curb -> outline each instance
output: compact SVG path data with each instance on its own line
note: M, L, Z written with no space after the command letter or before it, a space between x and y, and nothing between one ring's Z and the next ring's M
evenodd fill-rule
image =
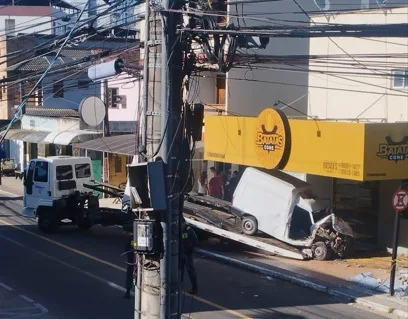
M329 295L343 299L344 301L351 302L361 305L376 311L384 313L393 314L401 318L408 318L408 311L390 308L390 307L358 297L342 292L337 289L315 283L309 280L286 274L274 270L268 269L226 256L220 254L197 248L195 250L197 254L217 260L233 266L242 268L249 271L281 280L290 282L297 285L325 293Z

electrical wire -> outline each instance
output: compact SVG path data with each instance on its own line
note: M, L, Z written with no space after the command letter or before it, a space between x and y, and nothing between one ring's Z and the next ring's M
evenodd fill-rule
M17 108L16 114L10 122L6 130L2 135L0 138L0 144L2 143L5 138L7 134L7 133L13 124L18 118L18 114L22 109L25 105L29 98L33 93L55 63L59 56L66 43L68 42L76 27L89 2L91 0L87 0L87 3L83 8L77 19L77 20L67 37L63 44L60 48L53 60L40 78L31 90L28 95Z
M67 64L69 65L63 65L60 69L56 68L56 71L47 73L50 74L58 74L72 71L72 68L78 68L84 72L84 68L91 65L89 62L85 63L82 65L78 64L79 61L75 61L73 65ZM111 52L109 56L107 56L107 58L111 58L119 55L126 51L131 50L138 48L138 45L137 45L124 50L121 48L117 50L120 52L116 53L115 51ZM22 79L18 79L18 80L10 83L14 84L7 87L10 89L13 89L13 85L15 88L19 83L26 81L31 78L36 78L36 76L29 75L31 76ZM97 59L98 55L98 54L94 55ZM93 58L92 59L91 57L90 62L92 62ZM41 73L35 72L36 74L40 74ZM96 85L91 83L90 85Z
M255 82L262 83L279 85L286 86L300 87L313 88L322 89L327 90L327 89L331 90L347 92L352 92L356 93L369 94L381 95L384 93L382 92L369 91L359 90L348 89L336 88L332 88L319 86L311 85L299 84L283 82L275 81L260 80L252 79L250 80L245 78L231 77L229 75L228 80L237 81L242 81ZM386 94L389 96L393 96L406 97L406 95L390 93Z

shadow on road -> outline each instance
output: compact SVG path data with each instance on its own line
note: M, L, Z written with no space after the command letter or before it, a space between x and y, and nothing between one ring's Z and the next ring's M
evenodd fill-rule
M21 201L23 200L23 196L14 197L0 196L0 202L5 201Z
M199 281L199 293L196 299L186 295L184 299L184 313L191 314L195 318L194 314L204 313L221 312L227 315L221 318L237 317L234 312L243 313L246 317L267 319L274 318L305 318L318 317L333 318L333 307L338 307L338 317L357 318L364 318L354 316L355 309L347 310L348 306L322 293L295 285L291 283L264 277L244 270L197 256L195 260ZM24 218L20 215L21 209L21 204L7 202L15 198L7 198L0 201L0 219L12 223L19 228L0 224L0 234L10 237L21 242L28 247L33 247L57 258L68 262L76 267L97 273L104 278L119 278L117 284L123 286L125 279L125 265L123 253L128 236L121 228L96 226L85 232L73 226L60 227L57 233L51 234L44 234L38 228L35 220ZM244 250L242 245L235 244L221 245L214 249L225 249L239 252ZM38 259L25 261L27 264L45 262ZM47 279L49 274L45 271L36 275ZM96 257L96 259L89 258L83 254L77 254L74 250ZM185 281L186 292L191 287L187 277ZM118 290L118 305L122 300L122 293ZM8 259L6 263L18 263L21 261ZM328 275L315 273L316 278L321 278ZM116 267L101 263L97 259L108 262ZM61 248L57 243L67 246ZM28 231L36 236L27 234Z

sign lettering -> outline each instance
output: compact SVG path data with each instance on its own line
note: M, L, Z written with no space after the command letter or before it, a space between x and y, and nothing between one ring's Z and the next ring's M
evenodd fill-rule
M338 163L337 161L329 161L327 160L322 162L323 170L331 174L336 173L343 176L348 177L346 176L359 177L361 174L361 168L359 164L346 163L342 162Z
M377 154L378 157L389 160L390 161L395 161L396 164L399 161L404 161L402 160L408 159L408 136L405 136L402 140L398 142L394 142L390 136L385 137L386 143L379 144L379 146Z
M289 122L282 111L274 109L266 109L260 113L257 122L255 135L256 151L258 158L264 167L270 169L283 169L286 165L290 156L291 142Z

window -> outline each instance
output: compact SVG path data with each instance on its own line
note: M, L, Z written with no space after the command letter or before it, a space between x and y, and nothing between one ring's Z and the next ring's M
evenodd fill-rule
M34 181L37 182L44 182L44 183L48 182L48 162L38 161L36 164L34 174Z
M218 75L216 80L217 94L217 104L225 104L226 102L226 80L225 75L219 76L221 75Z
M118 106L117 100L118 92L118 88L108 88L108 97L109 101L108 106L112 108L117 108Z
M89 81L87 80L78 80L78 89L88 89L89 87Z
M115 158L115 173L121 173L122 171L122 158L120 156L116 155Z
M62 165L56 167L56 180L60 181L61 180L69 180L73 178L73 170L71 165Z
M63 98L64 96L64 86L63 81L60 81L54 80L53 87L53 97L56 98Z
M5 27L7 34L7 35L14 36L15 34L15 19L5 19Z
M294 240L307 238L307 237L311 235L311 229L312 223L310 215L310 213L302 208L296 205L294 208L291 221L290 224L289 237Z
M369 9L370 7L370 0L361 0L361 9Z
M75 166L76 178L86 178L91 176L91 171L90 164L76 164Z
M35 163L34 162L30 162L27 172L26 177L26 181L31 182L33 181L33 176L35 165Z
M42 84L40 83L37 89L37 104L38 106L42 106L43 102L43 93Z
M401 89L408 88L408 70L397 70L393 71L393 78L392 87L394 88Z

